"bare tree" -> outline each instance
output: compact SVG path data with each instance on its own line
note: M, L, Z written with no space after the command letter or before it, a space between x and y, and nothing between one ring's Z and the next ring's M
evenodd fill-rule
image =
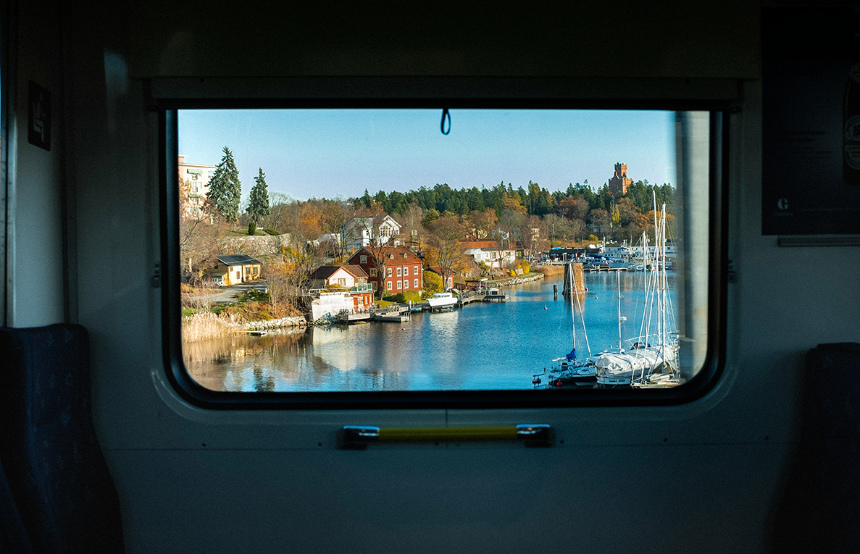
M441 269L443 286L447 283L448 277L465 268L460 238L465 235L465 228L455 217L443 216L431 223L431 242L437 254L438 264Z
M544 221L539 217L534 215L529 217L520 231L520 235L525 257L532 261L537 258L540 252L546 250L548 242L547 239L547 227Z

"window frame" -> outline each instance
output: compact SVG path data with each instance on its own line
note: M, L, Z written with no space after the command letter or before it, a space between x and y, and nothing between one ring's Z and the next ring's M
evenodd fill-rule
M167 379L180 396L192 405L214 410L393 409L500 409L675 405L689 403L706 395L718 382L725 363L727 263L728 173L729 164L728 153L730 113L738 101L725 87L718 87L716 94L696 99L682 98L631 100L606 100L539 98L404 99L400 98L230 99L171 97L152 100L158 119L158 153L160 236L162 276L161 297L163 356ZM181 336L180 267L178 240L178 113L179 109L368 108L498 109L595 109L693 111L709 111L709 165L708 278L707 352L702 366L693 378L678 387L644 390L619 389L493 390L322 392L225 392L208 390L193 380L183 366Z

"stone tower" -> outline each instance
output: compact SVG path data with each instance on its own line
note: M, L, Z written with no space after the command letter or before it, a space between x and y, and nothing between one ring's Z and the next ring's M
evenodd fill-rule
M627 164L617 163L615 165L615 172L613 177L609 179L608 186L611 192L614 193L626 194L628 187L634 182L627 175Z

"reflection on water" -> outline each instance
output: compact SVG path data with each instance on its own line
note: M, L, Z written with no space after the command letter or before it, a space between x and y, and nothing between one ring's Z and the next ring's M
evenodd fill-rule
M561 285L560 277L505 289L507 303L474 303L454 312L414 314L407 323L372 323L269 332L263 337L245 335L184 344L184 359L190 375L206 389L234 391L345 391L531 389L531 375L571 350L571 306L560 294L553 296L553 284ZM594 353L618 344L618 286L615 273L587 274L584 310L589 343ZM626 339L639 332L643 312L642 273L622 273L620 279L622 314L628 319L622 323L622 337ZM585 351L584 334L577 314L578 353Z

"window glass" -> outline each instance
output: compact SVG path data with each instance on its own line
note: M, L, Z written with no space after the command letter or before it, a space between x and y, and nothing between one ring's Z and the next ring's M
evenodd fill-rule
M709 223L708 112L452 109L450 134L439 133L440 109L287 109L283 110L179 110L178 151L185 164L209 169L198 204L190 184L199 174L179 173L179 257L181 261L182 345L186 370L191 378L210 390L238 392L431 391L571 388L576 390L674 387L692 378L703 365L707 341ZM681 180L676 169L677 154L696 170ZM230 275L229 261L250 268ZM350 278L331 278L342 266Z

